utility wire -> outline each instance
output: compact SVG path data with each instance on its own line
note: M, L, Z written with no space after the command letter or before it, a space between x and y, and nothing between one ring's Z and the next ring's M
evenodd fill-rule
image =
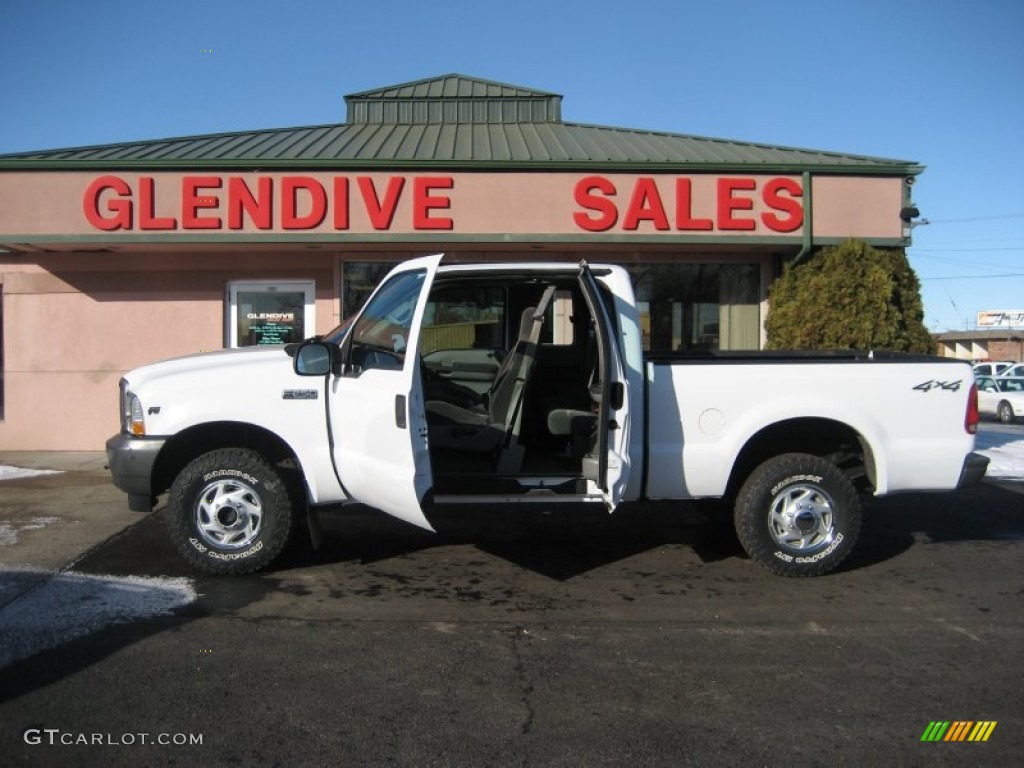
M955 223L981 221L997 220L1017 218L1024 218L1024 213L1012 213L1008 214L965 218L939 219L934 219L930 218L927 220L929 225L939 223Z
M1020 277L1024 277L1024 273L1009 273L1007 274L977 275L945 276L943 277L919 277L919 280L952 280L975 279L988 279L997 278Z

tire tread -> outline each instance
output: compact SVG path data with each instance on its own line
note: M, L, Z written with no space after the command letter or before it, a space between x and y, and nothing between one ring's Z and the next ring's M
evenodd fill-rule
M825 459L811 454L790 453L776 456L759 465L744 482L736 499L734 514L734 524L740 543L751 558L775 574L790 577L805 577L822 575L836 568L846 557L853 547L859 533L861 522L860 500L854 487L838 467ZM836 505L835 513L843 519L838 524L844 539L831 555L813 563L790 563L774 556L778 546L767 531L767 509L765 505L771 498L771 488L789 476L810 474L822 476L822 485Z
M293 508L291 496L283 479L270 463L257 451L244 448L222 448L201 455L188 464L178 475L172 484L165 513L165 522L173 542L180 555L192 566L211 575L238 575L252 573L268 566L283 550L291 537L293 526ZM260 479L259 493L266 512L263 524L267 537L262 539L263 546L260 551L247 558L225 561L204 556L190 544L189 539L194 536L191 519L193 502L190 498L196 483L208 472L226 468L237 469Z

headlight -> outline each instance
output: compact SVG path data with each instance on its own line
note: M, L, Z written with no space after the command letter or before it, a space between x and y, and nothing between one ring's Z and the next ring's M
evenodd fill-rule
M126 432L137 436L141 436L145 435L145 428L142 405L138 397L133 393L127 390L122 383L122 394L121 398L122 406L122 429Z

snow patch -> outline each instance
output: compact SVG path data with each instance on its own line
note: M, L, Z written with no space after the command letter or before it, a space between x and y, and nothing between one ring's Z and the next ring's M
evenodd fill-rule
M59 521L57 517L37 517L26 520L10 520L0 521L0 546L12 546L18 543L20 533L24 531L34 530L38 530Z
M51 649L109 626L165 615L196 600L196 594L191 579L96 575L68 572L54 573L41 584L42 573L28 568L11 569L0 566L0 588L6 582L23 585L28 589L0 609L0 668L44 650Z
M1006 480L1024 480L1024 439L1012 439L1016 436L1003 432L987 431L976 434L976 451L988 457L990 460L985 477Z
M61 474L60 470L44 470L23 468L6 465L0 465L0 481L45 475L54 474Z

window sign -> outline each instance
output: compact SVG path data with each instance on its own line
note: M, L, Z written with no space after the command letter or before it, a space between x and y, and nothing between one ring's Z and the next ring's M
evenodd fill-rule
M315 288L313 281L259 281L255 282L236 282L229 285L228 346L233 348L250 346L283 344L301 341L314 334Z

